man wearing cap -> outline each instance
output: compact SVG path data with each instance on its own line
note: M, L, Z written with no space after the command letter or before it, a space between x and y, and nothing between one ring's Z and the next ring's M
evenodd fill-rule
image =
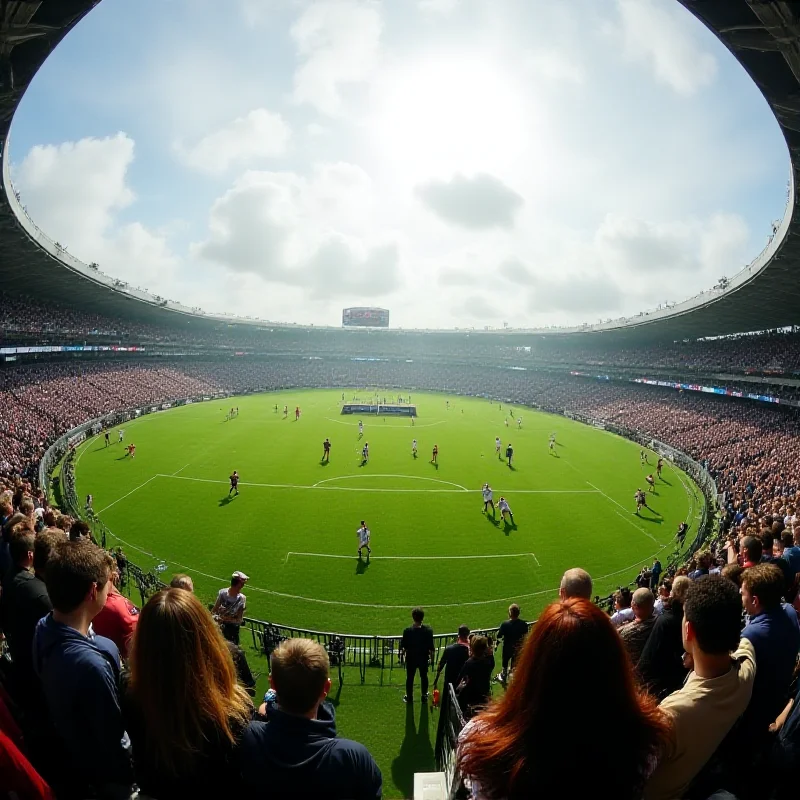
M235 571L232 576L230 587L221 589L218 594L216 601L212 610L212 614L221 625L223 634L226 639L238 645L241 626L246 606L246 597L242 591L245 584L248 579L247 575L240 571Z

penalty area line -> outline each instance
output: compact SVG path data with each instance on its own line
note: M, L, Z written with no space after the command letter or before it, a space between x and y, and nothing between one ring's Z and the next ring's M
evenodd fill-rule
M532 557L536 562L538 566L541 566L534 553L520 553L516 554L465 555L425 556L371 556L369 560L408 560L412 561L423 560L475 560L505 558L523 558ZM334 559L355 560L356 557L346 555L289 551L283 563L286 564L291 556L326 558Z
M141 489L157 477L162 477L159 475L154 475L143 483L133 489L124 495L95 513L99 515L99 514L103 513L115 505Z

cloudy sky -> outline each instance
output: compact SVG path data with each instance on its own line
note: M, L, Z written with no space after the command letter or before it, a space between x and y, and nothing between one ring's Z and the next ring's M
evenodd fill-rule
M33 219L74 254L119 278L186 304L273 320L337 325L344 305L380 305L391 309L393 327L534 326L595 321L682 299L737 271L763 248L772 220L783 216L789 157L775 121L751 80L713 36L674 0L228 0L105 0L60 45L33 83L13 124L11 146L14 180Z

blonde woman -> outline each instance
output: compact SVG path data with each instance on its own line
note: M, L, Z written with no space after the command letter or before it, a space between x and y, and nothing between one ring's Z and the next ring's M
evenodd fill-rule
M154 594L142 610L132 646L129 683L125 697L126 726L132 741L136 777L142 791L155 798L227 796L238 783L236 755L241 737L254 712L251 702L244 689L239 686L230 651L211 615L194 595L182 589L170 588Z

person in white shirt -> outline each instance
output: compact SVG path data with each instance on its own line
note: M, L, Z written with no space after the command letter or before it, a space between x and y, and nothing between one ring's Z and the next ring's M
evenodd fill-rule
M634 619L634 613L631 607L632 595L630 591L627 587L622 587L614 594L615 612L611 617L611 621L614 626L618 628Z
M485 514L488 511L488 507L491 506L494 516L495 510L495 506L493 502L493 491L487 482L482 488L483 504L483 510Z
M498 504L498 507L501 513L502 518L505 520L507 514L510 519L513 526L514 520L513 514L508 503L504 497L501 497Z
M118 442L122 443L124 436L124 429L119 429L118 434Z
M371 553L370 542L371 533L364 520L362 520L359 529L357 530L357 534L359 542L358 553L358 558L362 559L362 550L367 549L367 560L368 562Z
M415 459L417 456L418 447L417 440L413 438L412 443L412 454Z
M495 442L495 446L496 452L498 459L502 459L502 445L500 437L496 437Z

